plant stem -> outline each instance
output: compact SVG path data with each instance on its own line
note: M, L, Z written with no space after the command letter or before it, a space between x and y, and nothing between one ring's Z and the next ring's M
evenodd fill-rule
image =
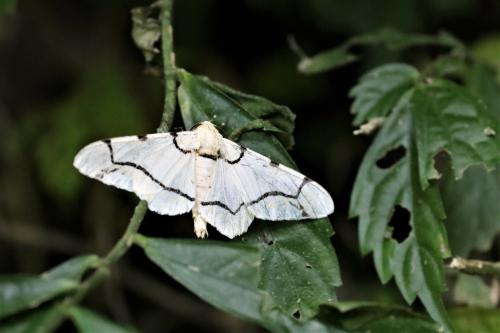
M491 262L479 260L466 259L459 257L454 257L447 267L449 267L464 273L482 275L492 275L500 277L500 262Z
M126 230L120 239L100 262L98 266L95 270L88 278L84 280L75 293L63 300L57 307L57 314L53 316L51 322L47 324L52 328L47 331L55 330L70 314L71 308L77 304L109 274L110 267L124 256L133 243L148 207L146 201L140 201L136 206ZM160 13L162 32L162 52L164 68L165 92L164 108L161 121L159 126L156 132L167 132L172 125L176 104L176 80L175 57L173 50L173 33L171 23L171 15L173 0L163 0L161 3L161 9Z
M176 81L175 54L173 51L173 31L171 21L172 15L171 15L173 3L173 0L164 0L160 2L161 8L160 18L161 24L161 34L162 38L161 41L162 51L163 67L165 87L164 107L160 125L158 128L158 132L167 132L172 125L176 106Z

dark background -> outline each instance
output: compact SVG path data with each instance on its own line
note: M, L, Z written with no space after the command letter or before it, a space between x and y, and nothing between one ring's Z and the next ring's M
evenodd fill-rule
M142 1L18 1L16 13L0 15L0 273L39 273L73 255L88 252L106 253L122 232L137 200L134 196L83 177L72 166L72 157L86 143L104 137L154 132L161 116L163 91L161 79L144 73L145 65L142 55L131 40L130 9L149 3ZM290 107L297 115L295 135L296 144L291 153L302 171L325 186L335 199L336 211L331 220L336 231L332 241L339 257L344 285L338 290L339 298L402 302L393 283L381 288L369 258L362 258L358 251L355 221L346 219L349 197L356 171L371 138L353 137L347 93L362 73L376 65L392 61L408 61L418 66L424 64L435 51L423 48L396 53L380 48L359 48L362 60L337 71L315 76L303 76L296 71L297 56L287 46L287 35L294 35L301 46L310 54L335 46L356 34L390 26L405 32L436 33L445 29L473 47L500 31L500 3L496 0L381 0L239 1L177 0L174 9L174 30L177 65L194 73L206 75L240 90L260 95ZM146 260L139 249L133 249L119 265L105 284L90 294L85 303L120 323L131 324L146 332L218 331L223 332L256 331L260 329L216 310L194 296ZM190 215L172 219L148 213L141 232L162 237L194 237ZM177 114L175 126L183 126ZM220 238L213 229L210 238ZM62 330L72 329L69 323Z

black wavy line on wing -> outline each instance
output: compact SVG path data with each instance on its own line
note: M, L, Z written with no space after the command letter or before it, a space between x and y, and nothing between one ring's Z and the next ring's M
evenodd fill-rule
M258 198L247 203L242 202L234 211L221 201L205 201L201 202L201 206L218 206L226 210L233 215L236 215L239 211L244 205L250 206L255 204L270 196L280 196L294 199L298 198L305 184L311 181L308 177L304 177L302 182L297 190L297 194L289 194L279 191L272 191L266 192L259 196Z
M109 150L111 163L115 165L132 167L142 172L149 178L165 190L175 193L185 198L190 201L194 201L196 199L176 188L170 187L165 185L160 181L153 176L148 170L141 166L135 163L126 161L115 161L113 148L111 144L111 140L102 140L107 146Z

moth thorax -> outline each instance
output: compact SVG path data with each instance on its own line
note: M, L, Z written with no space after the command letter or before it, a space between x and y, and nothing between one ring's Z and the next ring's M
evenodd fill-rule
M212 124L207 122L203 122L200 126L196 128L196 132L200 143L199 152L202 154L217 155L219 151L222 138L218 131Z

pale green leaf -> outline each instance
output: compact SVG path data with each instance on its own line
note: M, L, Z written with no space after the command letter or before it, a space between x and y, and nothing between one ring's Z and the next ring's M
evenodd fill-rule
M448 176L444 180L441 187L447 218L445 222L447 227L450 246L453 254L459 256L466 257L472 250L487 251L491 248L492 243L494 239L500 232L500 168L495 169L494 171L488 172L481 167L477 166L467 169L461 180L455 180Z
M36 307L40 304L61 294L74 289L78 286L83 273L97 263L98 259L95 255L88 255L74 258L38 276L24 276L2 277L0 280L0 318L16 313L23 310Z
M161 32L160 31L160 24L156 18L151 17L152 8L146 7L137 7L132 9L131 13L132 17L132 38L137 47L143 52L146 62L151 62L160 51L155 47L155 43L160 39Z
M311 57L306 57L301 59L298 65L298 69L300 73L307 74L315 74L320 73L340 67L356 61L358 57L347 50L347 48L341 47L318 53Z
M74 322L80 333L96 333L100 332L105 333L129 333L136 332L135 330L131 330L120 326L117 324L112 322L100 315L88 309L80 307L76 307L71 309L70 313L71 317Z

